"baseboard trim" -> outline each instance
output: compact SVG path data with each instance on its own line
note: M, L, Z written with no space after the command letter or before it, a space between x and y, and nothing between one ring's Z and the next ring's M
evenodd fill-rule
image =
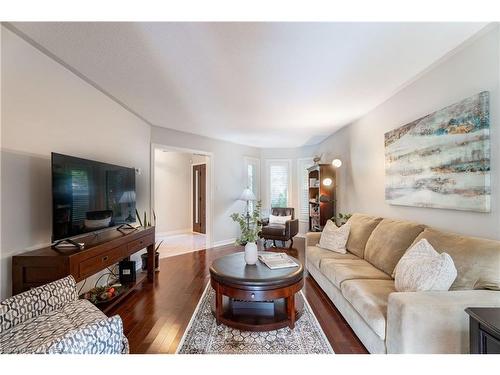
M163 232L157 232L156 235L157 237L162 236L168 236L184 234L189 234L193 233L192 230L192 228L189 228L185 229L175 230Z
M212 245L213 248L229 245L234 244L236 240L236 238L231 238L233 239L228 239L220 241L213 242Z

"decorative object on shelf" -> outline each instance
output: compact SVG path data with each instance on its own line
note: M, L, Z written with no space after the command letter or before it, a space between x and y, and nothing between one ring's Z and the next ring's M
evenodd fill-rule
M385 199L388 204L422 207L452 209L485 212L490 212L491 189L490 182L490 131L489 108L489 92L485 91L423 117L385 134Z
M97 286L80 296L81 299L85 299L89 301L95 305L103 304L104 303L110 302L128 290L128 287L121 284L114 284L107 286Z
M321 160L322 155L315 155L313 159L314 165L319 165L319 164Z
M335 187L336 169L330 164L317 164L307 169L308 173L309 189L308 187L309 215L309 231L321 231L326 224L327 220L335 216Z
M245 260L247 264L254 265L257 261L257 247L256 242L259 238L259 234L262 228L262 224L260 218L261 202L257 201L254 209L250 216L248 212L244 215L240 213L233 213L230 217L239 224L241 233L239 238L236 240L236 244L245 246Z
M247 226L248 228L250 224L250 220L249 205L250 201L254 201L257 199L256 198L253 192L247 187L242 193L239 198L239 200L242 200L246 202L246 214Z
M352 214L346 213L339 213L337 218L333 217L332 216L332 221L334 221L338 226L342 226L343 225L351 218Z
M119 262L119 277L120 283L124 283L135 282L136 280L136 262L134 261L127 260L123 260ZM146 260L147 258L147 253L146 255Z
M335 168L340 168L342 165L342 161L339 159L334 159L331 164Z

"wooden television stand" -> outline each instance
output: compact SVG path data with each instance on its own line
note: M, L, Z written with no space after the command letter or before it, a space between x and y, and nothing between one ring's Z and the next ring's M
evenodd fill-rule
M83 249L66 248L54 249L49 246L16 255L12 257L12 282L14 295L38 286L72 275L77 282L95 274L147 247L148 257L148 264L147 277L149 282L154 282L155 276L155 227L140 227L132 231L120 231L112 229L78 238L77 241L85 243ZM144 279L138 276L135 284L131 285L130 292Z

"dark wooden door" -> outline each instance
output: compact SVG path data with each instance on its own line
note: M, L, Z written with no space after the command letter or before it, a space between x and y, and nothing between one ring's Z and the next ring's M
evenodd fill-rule
M200 165L194 165L193 168L193 231L196 232L206 234L206 164Z

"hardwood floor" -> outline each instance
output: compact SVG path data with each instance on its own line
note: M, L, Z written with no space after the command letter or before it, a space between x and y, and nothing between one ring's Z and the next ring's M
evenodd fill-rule
M209 279L209 266L215 258L243 249L233 245L165 258L160 260L160 271L154 285L146 282L135 292L131 293L127 299L113 309L109 315L119 314L123 318L125 334L130 341L130 353L174 353L178 345ZM334 350L338 354L361 353L368 353L364 347L338 311L318 285L310 276L306 276L303 291L317 318ZM304 239L295 239L293 249L277 249L281 251L285 251L304 262Z

